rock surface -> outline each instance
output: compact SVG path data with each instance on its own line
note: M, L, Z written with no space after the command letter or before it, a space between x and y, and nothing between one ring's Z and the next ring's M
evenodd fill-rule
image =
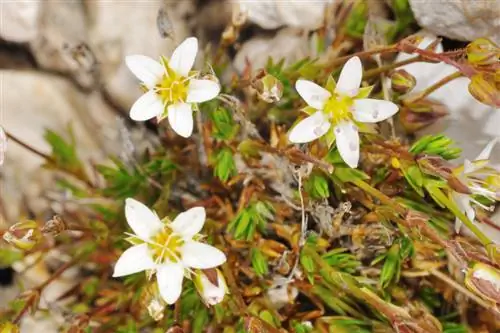
M32 41L37 36L38 20L41 5L41 1L33 0L20 0L16 1L1 2L1 6L2 23L0 26L0 36L1 38L10 42L22 43Z
M416 19L422 27L438 35L447 37L453 39L469 41L482 37L488 37L500 44L500 0L479 1L475 0L442 1L410 0L410 4Z
M275 29L283 26L287 26L313 30L318 28L323 24L324 10L327 5L333 1L329 0L310 1L276 0L252 1L244 0L238 0L242 9L247 11L249 20L265 29Z
M187 28L182 20L183 13L189 10L190 1L168 2L169 17L172 21L171 24L175 33L174 39L170 38L162 39L156 25L156 20L159 9L164 1L158 0L150 1L139 4L131 2L110 2L106 0L87 1L87 8L90 18L90 35L91 45L99 60L104 88L112 100L120 107L127 111L133 103L141 94L137 80L130 72L124 62L124 56L134 54L143 54L158 59L160 55L169 55L175 47L179 43L188 35Z
M307 36L303 35L299 30L291 28L286 28L279 31L275 36L269 37L255 37L244 43L235 58L234 65L237 71L241 73L245 69L247 60L252 65L253 70L261 68L266 64L269 57L272 57L276 62L283 58L287 64L289 64L304 58L309 54L309 46Z
M50 154L50 146L43 140L44 130L48 128L63 134L67 132L67 125L71 124L79 145L79 152L83 158L101 159L104 155L102 149L113 131L116 117L112 110L95 94L89 96L77 90L71 82L63 78L52 75L28 71L1 70L0 74L4 88L9 88L9 93L2 96L2 115L0 125L12 134L42 152ZM22 193L36 200L38 194L36 190L43 182L43 174L35 172L44 160L13 142L9 141L8 149L2 171L3 176L2 183L3 190L9 189L9 194L6 199L18 202ZM17 215L18 211L11 211L7 213L12 219ZM7 205L8 210L19 205Z

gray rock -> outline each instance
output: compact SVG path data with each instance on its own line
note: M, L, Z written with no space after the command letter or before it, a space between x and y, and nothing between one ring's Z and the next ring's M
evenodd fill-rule
M50 153L50 146L43 140L44 129L49 128L62 134L67 133L67 126L71 123L78 145L78 152L83 159L101 160L105 155L102 149L116 127L116 116L97 94L87 95L77 90L71 82L58 76L27 71L2 70L0 74L4 87L8 87L9 93L2 96L2 112L1 125L4 129L40 151L46 153ZM40 190L49 180L48 175L39 171L39 166L43 163L42 159L13 142L9 141L4 163L0 170L2 174L2 188L9 191L9 196L2 197L10 202L5 205L9 219L13 220L17 217L20 199L24 196L34 211L41 211L44 200L39 196Z
M46 0L41 7L37 37L30 42L30 47L37 62L42 68L70 75L81 87L90 88L95 84L95 80L94 75L72 58L70 51L74 46L87 42L87 28L85 12L81 1L75 0L60 1L58 0Z
M167 2L169 16L174 33L174 39L170 38L162 39L157 27L157 15L163 1L157 0L140 3L126 2L111 2L104 0L86 1L87 10L90 20L90 34L91 46L95 52L100 64L102 82L105 90L111 99L120 107L127 111L133 103L141 94L137 80L130 72L124 62L125 56L133 54L142 54L157 59L162 55L169 56L175 47L179 43L188 35L186 26L182 19L183 13L191 2L187 0L177 3Z
M0 26L0 37L5 40L18 43L28 42L34 40L37 35L38 19L41 5L41 1L33 0L20 0L16 1L2 1L1 6L1 15L2 23Z
M278 32L275 36L269 37L257 36L244 43L234 59L234 65L237 71L241 73L245 69L247 59L254 70L261 68L266 64L269 57L273 58L276 62L283 58L288 65L309 55L309 46L307 37L296 29L290 28L284 28Z
M500 0L479 1L475 0L445 1L410 0L410 4L416 19L422 27L438 35L460 40L469 41L482 37L488 37L497 43L500 43Z
M282 0L258 1L238 0L242 9L247 11L249 20L257 24L265 29L275 29L283 26L287 26L305 29L317 29L322 25L324 16L325 8L331 1L327 0L313 1L308 2L304 1Z

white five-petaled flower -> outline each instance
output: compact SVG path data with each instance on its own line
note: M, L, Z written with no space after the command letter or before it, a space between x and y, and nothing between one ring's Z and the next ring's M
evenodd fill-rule
M289 140L294 143L304 143L312 141L330 132L335 139L338 150L344 161L351 167L357 167L359 160L359 144L358 123L374 123L387 119L395 114L398 110L398 106L389 101L365 98L369 89L360 88L362 77L362 63L358 57L353 57L347 61L342 70L337 84L333 83L326 89L310 81L301 79L296 82L296 90L309 106L304 110L311 115L298 123L289 133Z
M156 272L157 280L160 294L167 304L174 304L182 292L182 282L185 275L190 278L194 269L207 269L216 267L227 261L224 253L213 246L197 241L200 236L198 235L204 224L206 215L204 207L194 207L180 214L171 222L164 222L152 211L143 204L130 198L126 200L125 213L127 221L134 233L129 240L135 245L123 252L115 265L113 277L119 277L147 270L152 270Z
M212 80L196 79L198 72L190 72L194 64L198 48L198 42L196 38L190 37L180 44L174 51L170 59L161 58L160 63L144 55L132 55L126 57L126 64L135 76L141 80L147 92L136 101L130 110L130 117L137 121L144 121L156 117L159 121L167 117L171 127L179 135L186 138L192 134L193 128L193 104L207 101L216 97L220 91L220 84Z
M483 196L493 201L500 200L500 186L489 181L490 177L498 177L499 171L489 165L489 157L495 144L499 140L495 139L487 144L480 154L476 157L474 161L464 160L464 164L453 172L456 177L470 190L470 194L461 193L453 191L451 194L452 198L463 213L473 222L475 218L475 211L471 204L473 203L486 209L488 208L473 198L472 195L478 195ZM458 234L461 226L461 222L457 217L455 224L455 229Z

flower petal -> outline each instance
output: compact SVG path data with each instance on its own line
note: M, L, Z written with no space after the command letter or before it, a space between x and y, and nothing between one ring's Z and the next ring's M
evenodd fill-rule
M166 263L157 268L157 280L160 294L167 304L173 304L177 301L181 294L182 290L182 283L184 275L184 268L182 264L178 263Z
M226 261L226 257L224 253L218 249L210 245L195 241L188 241L182 246L181 250L182 256L182 260L185 266L193 268L201 269L205 269L212 268L218 266L222 264Z
M360 143L359 137L358 130L356 126L353 122L349 121L345 121L339 123L334 129L336 140L336 144L340 154L343 160L352 168L356 168L358 165L360 153L359 147Z
M327 133L331 125L327 118L324 115L322 111L317 111L317 112L301 121L295 126L291 130L289 134L289 141L293 143L304 143L312 141L322 136Z
M147 240L156 233L164 227L157 215L146 206L140 202L131 198L126 199L125 211L125 215L128 223L131 228L136 235L143 240Z
M183 236L183 237L191 239L194 235L200 232L205 222L206 216L205 207L194 207L184 212L179 214L170 225L173 231Z
M220 90L220 86L218 83L211 80L205 80L191 79L189 83L188 92L186 102L191 103L197 103L204 102L210 100L214 98L219 94Z
M489 142L481 152L476 158L475 161L486 160L488 160L495 145L498 141L498 138L495 138Z
M130 55L125 58L126 65L136 77L144 83L150 89L155 86L157 82L161 79L164 73L164 69L162 65L158 62L154 60L149 57L142 55Z
M169 65L172 70L181 75L187 77L194 64L195 60L198 50L198 41L196 37L191 37L184 40L174 51L169 61Z
M464 213L465 213L469 220L474 221L475 217L475 211L471 204L470 195L454 192L453 191L452 196L452 197L455 202L460 210ZM456 233L459 233L462 222L461 220L457 218L455 222L455 229Z
M164 106L161 100L156 93L152 89L139 98L133 105L130 111L130 116L132 120L139 121L143 121L148 120L157 116L161 114L164 110Z
M373 123L381 121L389 118L395 114L398 110L398 106L390 101L373 99L355 99L354 102L354 110L353 114L356 121L367 123Z
M305 100L308 105L315 108L319 110L323 108L325 103L331 95L327 90L313 82L306 80L301 79L296 82L295 87L300 96Z
M115 265L114 270L113 277L119 277L128 275L154 268L155 264L152 259L151 255L149 252L147 244L141 244L129 248L122 254Z
M361 60L356 56L349 59L345 64L340 74L335 91L338 93L346 95L353 97L353 96L357 95L359 88L361 84L363 71Z
M168 106L168 120L173 130L179 135L183 137L187 138L192 135L193 127L193 118L191 105L187 103L176 103Z

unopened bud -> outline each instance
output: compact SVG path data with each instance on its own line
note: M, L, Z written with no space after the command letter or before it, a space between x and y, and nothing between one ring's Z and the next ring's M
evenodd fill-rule
M141 293L140 298L140 303L142 307L147 309L148 313L153 320L158 321L163 320L165 310L167 305L166 303L160 295L157 283L150 283L144 287Z
M42 228L41 231L44 234L48 234L57 235L63 231L67 229L67 225L61 217L57 215L56 215L50 220L48 220Z
M0 333L20 333L20 330L17 325L14 324L10 322L3 322L5 323L0 323Z
M184 329L177 325L175 325L171 327L165 332L168 333L183 333L185 332Z
M450 188L459 193L466 194L470 194L472 193L468 186L461 181L456 177L452 175L448 178L447 182L450 187Z
M260 151L262 150L262 146L257 142L249 139L241 141L241 142L238 146L238 151L245 157L252 157L256 158L260 156Z
M410 92L416 85L416 81L415 77L402 68L392 73L391 78L391 86L394 91L403 94Z
M222 43L225 45L230 45L234 43L236 41L238 33L237 32L234 26L231 25L226 27L222 34Z
M452 168L450 164L440 156L423 154L418 156L417 156L416 160L422 172L423 172L429 175L440 177L444 179L449 179L452 175Z
M495 303L500 303L500 272L491 266L481 263L476 263L472 268L467 271L465 279L465 283L468 288L480 296L491 301Z
M40 240L42 236L38 225L36 221L29 220L13 224L3 236L3 239L17 248L21 250L27 251L32 249Z
M260 98L264 101L268 103L274 103L278 102L281 98L283 93L283 85L280 80L272 75L268 74L264 74L263 76L255 79L252 83L252 85L256 90Z
M248 11L245 6L242 5L234 2L233 6L231 22L233 26L237 27L241 27L242 26L246 23L248 16Z
M425 99L422 99L404 106L400 109L400 120L405 129L409 133L413 133L433 124L441 118L449 114L446 106L443 104Z
M481 73L473 75L469 84L468 89L471 94L475 99L484 104L495 107L500 107L500 81L494 74L484 73Z
M471 64L478 65L489 65L494 64L499 62L500 58L500 48L494 43L490 40L486 38L479 38L470 43L466 48L467 56L468 60Z
M88 315L83 314L75 317L72 321L68 330L67 329L67 333L84 333L88 327L89 325L90 319Z
M196 288L204 303L208 306L215 305L219 303L223 300L226 293L228 293L228 289L223 275L220 270L216 269L208 269L204 270L197 270L194 277L193 281Z

